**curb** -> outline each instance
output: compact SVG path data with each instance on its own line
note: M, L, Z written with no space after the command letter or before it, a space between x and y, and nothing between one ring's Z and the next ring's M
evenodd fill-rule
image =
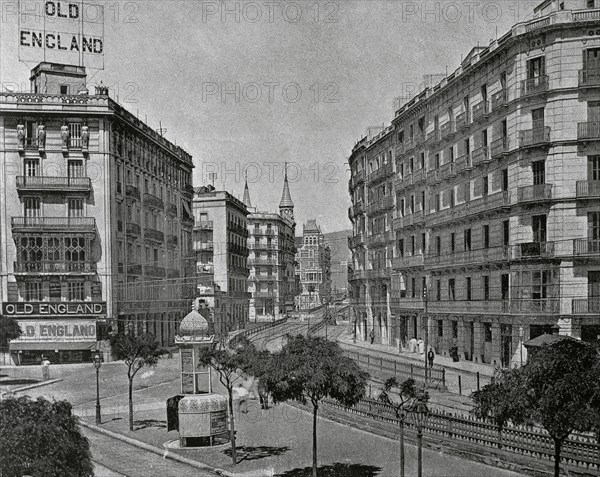
M55 378L57 379L53 379L33 384L14 389L9 392L16 393L17 393L36 388L44 386L53 384L59 382L63 380L62 378Z
M225 477L249 477L251 476L258 477L272 474L260 474L255 471L248 473L232 473L223 469L213 467L209 465L196 460L185 457L163 448L162 449L135 439L123 435L80 420L78 424L90 430L127 443L134 446L161 456L166 459L170 459L188 465L197 469L213 473L215 475Z

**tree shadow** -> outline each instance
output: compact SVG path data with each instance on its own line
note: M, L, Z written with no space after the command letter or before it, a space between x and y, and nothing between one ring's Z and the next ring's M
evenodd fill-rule
M318 469L318 473L319 477L375 477L382 471L381 467L359 464L347 464L338 462L331 465L321 466ZM312 467L304 467L291 470L281 474L277 474L278 477L312 477Z
M257 447L241 446L236 448L237 455L240 462L244 460L250 461L252 460L256 460L273 456L279 456L291 449L288 446L280 447L263 446ZM224 454L231 457L231 447L223 451Z
M134 425L136 430L138 430L152 427L160 429L167 427L167 423L165 420L149 419L139 420L134 421Z
M40 381L33 379L9 379L7 380L0 380L0 385L22 385L38 383Z

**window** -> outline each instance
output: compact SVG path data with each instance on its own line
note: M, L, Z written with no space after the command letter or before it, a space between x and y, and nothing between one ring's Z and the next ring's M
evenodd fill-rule
M439 236L437 236L435 240L436 246L436 253L438 256L441 255L441 237Z
M455 289L455 280L456 279L452 278L448 280L448 298L451 302L456 300Z
M457 339L458 337L458 322L456 321L451 321L452 325L452 337L453 339Z
M49 282L49 297L51 302L54 302L61 301L62 297L62 289L60 281L56 280L53 280Z
M485 175L482 179L483 183L483 195L484 197L488 195L489 193L489 176Z
M425 152L421 152L420 155L420 167L421 169L425 169Z
M70 159L67 164L68 174L68 178L77 178L84 177L83 164L83 160L74 160Z
M544 116L544 108L537 108L539 109L534 109L531 111L532 119L532 128L535 129L540 129L544 128L545 123Z
M501 297L503 301L508 300L509 298L509 274L502 274L501 277Z
M437 280L436 281L436 299L437 301L441 301L441 280L439 279Z
M509 220L505 220L504 222L503 220L503 244L504 246L508 246L510 241L510 224Z
M487 249L488 248L490 247L490 229L489 225L484 225L483 228L483 248Z
M72 218L79 217L84 217L83 210L83 198L70 198L68 201L68 217Z
M85 238L81 237L65 237L65 260L71 262L80 262L86 260L86 249Z
M34 177L39 175L39 159L28 159L30 158L24 160L24 175L28 177Z
M415 277L411 277L411 296L412 298L416 298L417 292L416 285L416 281Z
M422 233L421 238L421 250L423 254L425 254L426 248L426 234L424 233Z
M464 232L464 251L470 251L471 249L471 229L465 229Z
M483 297L485 301L489 301L490 297L490 277L488 276L483 276Z
M532 162L533 182L534 185L540 185L545 184L545 160L537 161Z
M471 301L472 299L472 281L471 277L466 277L466 297L467 301Z
M502 191L508 191L508 169L504 169L501 171L502 177Z
M437 320L437 333L438 337L443 337L443 320Z
M81 148L81 129L82 123L68 123L69 133L69 142L71 148Z
M455 244L456 246L455 237L455 233L451 233L450 238L450 243L451 253L455 253L455 248L456 250Z
M541 76L545 76L545 57L538 57L527 61L527 78L530 79L538 78Z
M25 295L24 297L25 301L42 301L42 282L25 282Z
M69 93L69 85L60 85L60 94L63 95L68 95Z
M490 323L485 323L484 321L483 325L484 331L484 341L487 342L492 342L492 324Z
M33 218L41 216L41 206L40 199L36 197L29 197L24 199L24 213L25 217Z
M539 243L546 242L547 236L546 219L546 215L538 215L536 216L532 216L532 221L533 241Z
M486 106L488 101L488 94L487 85L485 84L481 86L481 93L482 101ZM486 112L487 110L487 106L486 107Z
M404 257L404 241L403 239L399 239L398 242L398 252L400 257Z
M588 181L600 181L600 155L596 155L592 156L588 156Z
M69 282L67 287L68 293L68 301L84 301L85 297L85 286L84 282Z

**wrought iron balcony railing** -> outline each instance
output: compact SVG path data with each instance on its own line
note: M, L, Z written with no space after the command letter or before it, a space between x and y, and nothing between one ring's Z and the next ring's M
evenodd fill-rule
M134 222L127 222L126 227L126 233L127 235L131 235L140 236L141 234L141 229L140 225Z
M519 187L517 191L518 195L518 202L524 203L527 202L534 202L550 200L552 199L552 184L537 184L539 185L534 185L522 187Z
M513 259L517 260L524 259L554 258L555 254L555 244L551 242L528 242L526 243L517 244L512 246L512 251Z
M158 230L152 228L146 227L144 230L144 239L149 240L156 242L160 242L160 243L164 242L164 233Z
M474 166L480 163L489 162L491 159L490 148L487 146L483 146L476 149L474 149L471 155L472 165Z
M214 249L214 243L211 241L205 241L207 242L203 242L194 245L194 249L196 250L203 251L213 251Z
M492 95L491 100L491 107L493 112L494 112L504 107L508 104L508 89L502 89Z
M167 245L172 247L176 247L178 244L178 236L176 235L168 235L167 240Z
M171 216L175 217L179 214L178 213L177 205L173 203L169 202L168 204L167 202L166 210L167 214L171 215Z
M594 314L596 319L600 312L600 297L591 297L589 298L580 298L572 300L572 314Z
M131 184L126 184L126 196L137 200L140 200L140 193L139 188Z
M127 274L130 275L142 275L143 271L143 269L142 265L138 264L128 264L127 267Z
M576 196L579 198L596 198L600 197L600 181L576 181Z
M162 210L163 208L164 210L164 204L162 200L158 197L148 193L144 193L144 205L153 208Z
M454 126L454 122L455 121L451 120L442 125L440 128L440 139L444 139L449 136L455 132Z
M44 232L73 233L73 232L96 233L96 223L95 218L89 217L13 217L11 221L13 233L24 232L31 232L35 231Z
M586 239L574 239L573 244L573 254L576 256L583 256L587 257L592 256L600 256L600 240Z
M166 276L166 272L164 267L153 266L145 265L144 268L144 273L146 276L159 278L163 278Z
M550 142L550 134L551 128L547 126L545 127L539 127L527 130L519 131L520 147L524 148L531 147L541 146L546 145Z
M521 97L526 97L528 96L546 93L549 89L549 80L547 75L537 77L521 81Z
M474 107L473 108L472 112L473 118L473 120L476 121L482 119L488 114L489 114L489 103L486 101L482 101L472 106Z
M464 112L457 115L456 120L456 130L460 130L468 126L469 122L469 116L468 112Z
M17 176L17 190L36 191L74 191L89 192L91 189L91 179L87 177L58 177L36 176Z
M88 261L28 261L26 262L18 261L14 263L14 273L21 273L60 274L96 274L97 266L96 262Z
M593 69L583 69L579 71L579 87L583 88L592 87L600 87L600 68Z
M201 230L213 230L213 221L199 221L194 223L194 229Z
M577 140L587 140L600 141L600 121L595 121L593 122L584 122L578 123L577 132Z
M511 313L550 314L555 314L560 312L560 302L559 298L542 298L520 299L516 299L512 298L510 302L510 309Z
M491 157L494 158L501 156L509 151L509 142L508 137L502 137L493 141L491 145Z
M422 267L424 264L424 255L421 253L411 255L406 255L402 257L397 257L392 260L392 264L394 269L402 269L407 268Z

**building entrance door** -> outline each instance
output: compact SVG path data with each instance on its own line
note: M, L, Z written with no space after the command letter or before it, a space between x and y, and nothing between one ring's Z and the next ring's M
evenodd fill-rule
M465 358L471 361L473 360L474 342L474 322L464 322L464 344Z

